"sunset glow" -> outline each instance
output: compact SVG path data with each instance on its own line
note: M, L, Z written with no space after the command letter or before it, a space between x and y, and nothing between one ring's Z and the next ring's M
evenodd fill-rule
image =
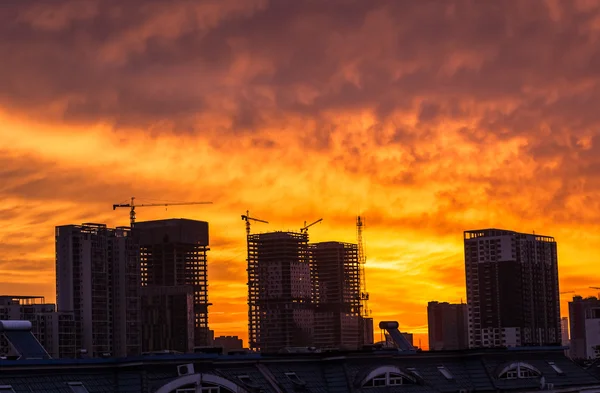
M427 301L466 302L462 231L490 227L555 236L558 244L561 291L594 296L599 285L597 256L600 251L600 1L353 1L345 2L245 0L185 1L65 1L11 1L0 16L0 57L0 293L55 298L54 226L96 221L111 226L128 225L128 210L111 208L135 195L139 203L163 201L213 201L213 205L138 209L138 221L184 216L210 223L209 282L209 327L219 334L247 336L247 288L245 227L239 216L247 210L270 224L252 224L252 231L293 230L322 217L323 222L310 228L310 241L356 241L355 215L366 216L367 283L374 320L398 320L403 331L414 332L427 348ZM571 294L565 294L560 309L565 316Z

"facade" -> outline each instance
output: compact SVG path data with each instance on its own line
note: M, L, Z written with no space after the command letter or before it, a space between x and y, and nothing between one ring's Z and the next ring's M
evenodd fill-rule
M575 295L569 305L570 335L570 346L569 353L572 359L596 359L600 358L600 301L595 297L584 298Z
M194 339L195 322L194 315L194 288L190 286L158 286L156 287L142 287L141 291L142 327L142 352L166 351L193 352L195 344Z
M267 352L275 352L287 347L312 346L314 331L314 312L312 302L312 292L308 238L307 233L283 232L248 235L248 293L249 316L249 345L251 349Z
M436 352L405 354L396 350L355 352L296 354L261 356L257 354L218 356L211 354L158 355L111 359L45 360L13 361L0 359L0 385L3 391L21 393L106 392L125 393L182 393L186 392L221 393L242 393L261 392L265 393L324 392L333 393L386 392L409 392L414 393L449 392L493 393L500 392L574 392L591 393L600 391L600 377L567 359L560 348L529 348L518 351L504 349Z
M141 281L143 287L154 288L185 286L193 287L194 342L194 346L206 346L209 340L208 317L208 308L210 304L208 300L207 255L209 241L208 222L184 219L168 219L162 220L139 222L135 224L134 231L140 244L141 262ZM147 326L151 322L147 320L142 323Z
M73 313L62 313L56 312L55 305L46 303L44 297L32 296L0 296L0 320L8 321L17 320L22 320L31 322L32 328L32 333L40 343L53 358L72 358L76 356L75 339L75 327ZM14 350L3 335L0 335L0 356L15 356Z
M561 345L560 309L558 281L557 246L553 237L495 229L465 231L464 238L468 311L469 317L469 347L481 347L549 345Z
M319 348L334 348L359 349L363 344L367 344L363 326L362 315L360 270L358 254L358 245L338 242L324 242L310 244L310 268L313 291L313 300L315 307L314 345Z
M428 317L428 329L429 351L452 350L459 350L469 348L468 325L468 312L466 304L452 304L445 302L441 303L434 301L428 303L427 311Z
M223 348L223 353L228 353L229 351L242 350L243 348L243 341L236 336L220 336L214 338L214 346Z
M566 317L562 317L561 320L561 344L564 346L568 346L570 341L569 336L569 319Z
M59 313L73 313L75 326L75 344L77 351L85 350L89 356L124 356L140 354L140 306L139 299L140 277L139 248L129 229L124 227L112 229L102 224L56 226L56 282L57 306Z

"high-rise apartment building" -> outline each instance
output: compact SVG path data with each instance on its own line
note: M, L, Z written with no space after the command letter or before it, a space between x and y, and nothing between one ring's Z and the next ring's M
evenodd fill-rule
M77 350L86 350L89 356L122 356L140 354L140 302L139 298L140 278L139 248L129 229L124 227L112 229L103 224L64 225L56 228L56 287L58 312L73 313L75 325L75 341Z
M358 245L338 242L323 242L310 244L310 263L313 291L313 300L315 308L314 345L320 348L334 348L357 349L366 344L362 320L360 269L358 255Z
M440 303L436 301L428 302L427 312L428 316L428 328L429 350L458 350L469 348L468 327L468 313L466 304L451 304L446 302Z
M134 232L139 240L141 256L142 286L149 288L188 286L193 290L194 342L195 346L206 346L210 341L208 325L208 309L210 305L208 301L207 254L209 242L208 222L184 219L167 219L162 220L139 222L135 223ZM149 331L150 326L154 321L145 319L143 323L145 331ZM165 324L168 319L165 313Z
M551 237L496 229L484 229L464 232L464 239L468 309L469 319L469 347L478 347L548 345L559 345L561 341L560 312L558 280L557 247L555 240Z
M44 297L34 296L0 296L0 320L23 320L30 321L32 325L32 333L46 350L51 357L56 358L72 358L76 356L74 319L72 313L59 313L55 311L55 305L46 303ZM0 334L0 355L4 356L11 355L15 355L10 345L4 336Z
M570 335L570 346L569 353L572 359L593 359L600 358L600 300L595 297L584 298L575 295L569 305Z
M314 323L314 312L312 302L312 291L307 233L283 232L272 233L254 234L248 236L249 344L250 348L264 352L272 352L287 347L309 346L313 345Z

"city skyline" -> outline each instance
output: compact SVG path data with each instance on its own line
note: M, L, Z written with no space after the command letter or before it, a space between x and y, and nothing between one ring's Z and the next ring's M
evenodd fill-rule
M138 221L181 217L211 222L211 248L208 265L211 303L210 326L218 335L237 335L247 343L246 237L240 215L247 211L270 224L252 223L252 233L297 229L322 216L323 222L309 229L310 241L356 242L355 216L365 215L366 277L375 326L382 320L399 320L401 331L415 332L415 343L427 343L427 302L433 301L457 303L466 298L462 233L477 228L500 228L552 236L557 240L560 290L595 296L600 277L594 275L600 244L598 197L600 193L600 125L596 32L599 5L587 2L449 2L418 7L408 2L383 1L353 2L343 7L318 7L309 1L284 5L256 0L199 4L157 2L142 13L133 12L140 3L95 2L13 2L0 15L0 42L4 60L0 65L0 240L0 290L5 294L42 296L55 303L54 226L95 221L113 227L129 225L127 210L112 211L111 206L136 195L139 201L212 201L215 205L139 209ZM567 316L569 295L561 297L561 316Z

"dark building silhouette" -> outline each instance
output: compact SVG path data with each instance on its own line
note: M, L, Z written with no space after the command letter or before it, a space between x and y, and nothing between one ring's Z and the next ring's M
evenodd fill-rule
M31 332L53 358L72 358L76 356L75 339L75 326L73 313L57 313L55 304L46 303L44 297L38 296L13 296L1 295L0 300L0 320L7 321L21 320L30 322L32 327ZM0 356L12 356L16 355L15 351L3 335L0 335Z
M56 227L56 280L57 308L60 313L73 313L75 327L75 347L79 350L86 350L89 356L125 356L139 354L141 349L140 336L140 266L139 247L129 228L122 227L114 229L108 228L103 224L89 224L60 226Z
M338 242L323 242L310 245L311 264L310 262L313 290L313 298L315 306L314 345L320 348L337 348L356 349L365 344L360 295L361 294L360 269L358 255L358 245Z
M468 312L466 304L451 304L446 302L440 303L436 301L428 302L427 312L428 316L428 330L429 350L456 350L467 349L469 344L468 333Z
M243 343L242 339L238 338L238 336L219 336L214 338L214 343L212 344L216 347L219 347L223 348L223 353L226 354L230 351L241 350L243 349Z
M464 238L468 308L469 314L469 347L548 345L559 345L561 341L560 310L558 282L557 245L553 237L495 229L465 231Z
M307 233L283 232L248 235L248 266L249 344L250 348L264 352L272 352L288 347L313 346L314 322L314 312L312 302L312 291Z
M134 229L140 244L141 268L141 285L148 288L163 288L181 286L189 286L193 288L194 342L195 346L206 346L209 340L208 317L208 308L210 304L208 299L207 264L207 254L209 242L208 223L201 221L182 219L167 219L154 221L136 222ZM144 320L142 324L147 325L151 324L151 320ZM165 309L165 320L170 311ZM168 297L174 295L163 295Z
M600 301L595 297L584 298L575 295L569 305L570 337L570 344L569 355L574 359L593 359L600 358Z
M148 352L170 350L184 352L193 352L195 344L194 339L195 324L194 313L194 288L190 286L146 286L141 288L142 316L142 352Z

